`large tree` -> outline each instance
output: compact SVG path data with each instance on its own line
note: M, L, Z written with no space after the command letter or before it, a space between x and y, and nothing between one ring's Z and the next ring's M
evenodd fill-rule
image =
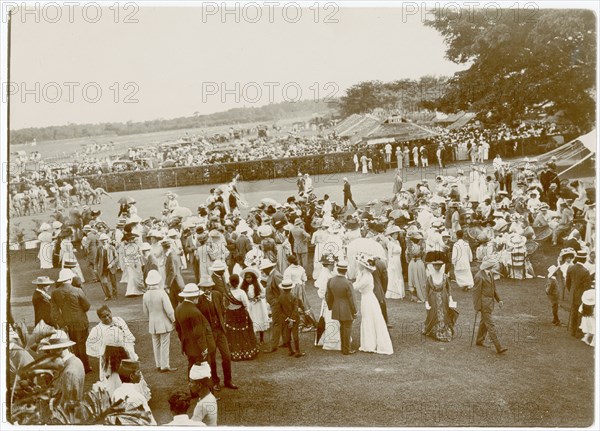
M472 13L456 15L440 13L426 24L436 29L444 36L447 46L446 57L456 63L471 64L468 69L458 73L449 81L445 95L440 104L441 108L448 110L467 109L482 113L492 121L507 122L517 121L534 112L553 114L561 112L565 118L584 129L593 127L595 113L596 43L596 16L589 10L574 10L532 9L528 10L504 9L495 11L479 9Z

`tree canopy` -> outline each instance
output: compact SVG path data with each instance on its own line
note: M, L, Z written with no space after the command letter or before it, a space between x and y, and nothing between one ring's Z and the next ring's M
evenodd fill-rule
M456 63L471 64L467 70L459 72L449 81L445 93L438 106L444 111L468 110L484 113L491 121L511 123L534 113L554 114L561 113L564 118L583 129L590 129L594 123L595 113L596 45L596 17L592 11L573 9L569 10L537 9L522 10L502 9L492 13L488 10L479 9L469 14L451 15L439 13L425 24L438 30L443 36L447 45L446 57Z

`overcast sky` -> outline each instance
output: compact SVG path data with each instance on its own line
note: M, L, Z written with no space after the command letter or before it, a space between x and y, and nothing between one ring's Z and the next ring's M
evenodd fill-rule
M99 18L96 10L75 8L70 16L66 8L58 18L56 9L45 9L38 16L17 11L12 22L11 83L11 128L116 121L139 121L217 112L237 106L261 106L267 102L342 95L348 87L361 81L376 79L387 81L431 75L450 75L463 68L444 59L445 47L441 36L434 30L423 25L421 17L400 8L348 8L320 10L318 18L314 9L303 9L300 18L293 7L286 9L262 10L260 20L254 7L239 11L239 20L234 14L223 16L223 10L182 7L125 9L118 10L102 9ZM225 94L223 90L236 90L247 90L241 95Z

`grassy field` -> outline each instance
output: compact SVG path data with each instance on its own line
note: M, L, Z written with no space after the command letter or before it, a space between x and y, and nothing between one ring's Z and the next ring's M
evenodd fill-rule
M470 294L457 289L453 293L460 313L457 338L448 344L421 337L421 326L425 318L424 305L398 300L388 300L388 314L394 327L390 330L395 352L390 356L363 353L347 356L312 347L312 333L301 334L301 346L308 354L302 359L289 358L285 351L259 355L255 361L233 363L234 382L241 387L238 391L224 389L220 394L219 421L220 425L273 426L554 426L584 427L592 425L594 418L594 350L567 334L566 328L552 325L550 305L545 296L543 278L521 281L502 280L496 284L506 306L495 313L502 343L510 350L501 357L491 349L469 346L474 314ZM171 392L186 383L186 361L175 332L171 344L171 365L179 368L178 372L163 374L155 372L150 338L139 298L122 298L110 304L114 315L125 318L136 337L136 350L142 359L142 369L153 394L150 404L159 425L171 421L167 400ZM32 289L31 280L41 274L33 251L10 253L11 294L10 303L13 317L33 324ZM357 203L391 194L392 173L378 175L348 174ZM295 182L290 179L241 184L241 190L252 206L267 195L281 201L295 192ZM130 193L137 201L140 215L156 214L163 200L163 190L148 190ZM534 268L541 275L556 258L559 249L544 243L532 258ZM180 204L193 208L206 197L208 186L177 188ZM319 178L314 184L318 194L330 193L335 201L341 199L341 175ZM104 301L100 285L87 283L84 288L93 305L89 313L90 321L98 322L95 311ZM113 224L116 219L118 193L100 205L104 219ZM318 310L320 305L315 289L309 286L307 290L312 307ZM359 344L359 323L355 322L352 333L355 347ZM33 226L33 217L17 219L25 226ZM88 388L98 378L95 372L88 375ZM569 312L561 308L559 317L566 322ZM189 271L184 274L186 281L193 281ZM57 270L48 270L48 275L55 278ZM433 169L426 177L436 178ZM413 175L407 185L415 184ZM120 292L124 294L125 286L120 284Z

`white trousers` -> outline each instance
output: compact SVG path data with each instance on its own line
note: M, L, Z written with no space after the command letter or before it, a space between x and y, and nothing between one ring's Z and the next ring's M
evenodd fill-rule
M169 358L170 340L170 332L159 334L152 334L152 340L155 363L157 368L165 369L170 368Z

